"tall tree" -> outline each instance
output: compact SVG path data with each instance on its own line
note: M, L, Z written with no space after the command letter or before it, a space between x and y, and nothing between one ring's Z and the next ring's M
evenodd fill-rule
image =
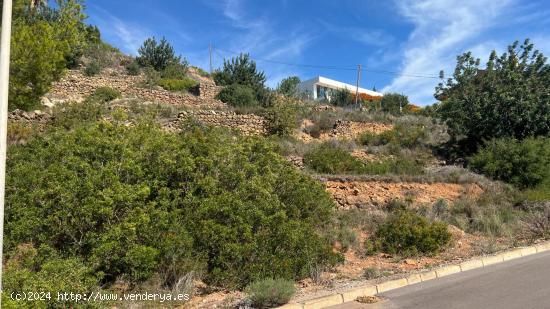
M285 78L278 84L277 88L277 92L278 92L289 97L295 97L297 96L299 91L298 86L300 83L300 78L297 76L290 76L286 78Z
M153 37L147 39L139 49L138 51L139 55L137 58L139 64L144 67L150 66L154 68L155 70L160 71L164 70L167 67L172 64L177 64L181 62L181 57L175 55L174 49L172 45L163 37L159 42Z
M84 16L82 12L82 6L79 1L69 0L60 0L56 9L43 7L32 14L28 9L32 3L16 0L14 8L14 17L12 35L12 45L10 79L10 108L30 109L39 103L40 97L46 93L51 86L52 82L60 78L63 71L67 65L67 60L75 54L84 45L84 35L81 29Z
M453 76L436 88L436 98L442 101L439 111L439 115L447 124L453 140L461 150L467 153L475 152L479 147L492 138L509 137L523 139L530 136L542 136L550 134L550 67L547 63L547 58L539 51L534 49L534 45L527 39L521 46L517 41L508 47L508 51L499 56L494 50L491 54L485 68L480 68L480 60L473 57L472 53L468 52L457 58L457 64Z
M254 89L260 89L265 87L266 77L264 73L257 70L256 63L250 58L249 54L241 54L237 57L229 60L224 60L223 69L215 74L214 78L217 84L224 85L238 84L252 87Z

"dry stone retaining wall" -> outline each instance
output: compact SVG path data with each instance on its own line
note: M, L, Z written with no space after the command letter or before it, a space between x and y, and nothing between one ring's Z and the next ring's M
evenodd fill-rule
M263 117L251 114L237 114L233 112L210 110L192 110L179 113L178 118L169 124L168 127L172 129L176 129L180 126L182 122L191 119L197 120L201 123L208 125L225 127L239 130L245 135L262 135L266 134L265 125L266 120Z
M151 89L142 88L138 86L143 80L143 76L130 76L119 72L106 70L103 74L95 76L85 76L80 71L72 70L63 79L53 85L52 91L48 95L49 100L55 102L71 100L80 101L86 96L90 95L96 89L100 87L110 87L116 89L125 95L131 97L136 97L151 101L183 106L190 108L213 109L218 109L227 108L226 104L214 98L221 88L212 83L202 82L199 87L199 96L186 93L179 93L167 91L161 88Z

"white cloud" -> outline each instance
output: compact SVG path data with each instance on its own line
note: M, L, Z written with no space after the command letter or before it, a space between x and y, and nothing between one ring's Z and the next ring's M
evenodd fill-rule
M94 20L96 24L101 30L103 37L107 37L124 51L136 56L138 48L142 45L143 41L150 37L152 32L148 29L146 29L139 25L123 21L109 12L96 5L89 5L89 7L101 13L94 16Z
M379 29L367 29L359 27L347 26L341 26L321 21L321 23L327 31L337 34L340 37L346 37L367 46L379 46L377 47L385 46L394 42L394 37L388 33Z
M216 50L214 64L221 65L222 58L236 57L235 53L249 53L253 59L256 59L259 69L269 72L268 79L266 83L269 87L275 87L282 78L292 75L299 75L299 70L293 67L272 63L263 60L297 63L304 51L317 36L301 27L297 27L286 32L282 32L272 23L270 18L263 15L248 15L245 9L248 5L245 0L220 0L218 1L208 1L208 5L220 11L227 20L231 29L230 34L225 40L218 42L219 46L215 46Z
M493 46L489 40L483 41L483 34L492 27L510 4L511 0L496 1L490 0L470 0L462 1L458 4L452 0L426 0L420 1L406 0L398 3L399 12L414 24L414 29L404 47L401 73L405 75L421 74L426 75L437 75L440 69L451 72L454 66L456 56L471 47L476 49L477 55L488 54ZM438 80L402 76L398 76L383 90L408 94L412 102L419 104L428 104L434 102L433 93Z

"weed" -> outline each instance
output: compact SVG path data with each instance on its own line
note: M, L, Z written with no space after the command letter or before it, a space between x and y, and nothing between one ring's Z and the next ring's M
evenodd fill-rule
M255 308L268 308L282 305L287 303L295 293L294 281L282 279L262 279L264 280L259 280L252 283L246 288L250 300Z

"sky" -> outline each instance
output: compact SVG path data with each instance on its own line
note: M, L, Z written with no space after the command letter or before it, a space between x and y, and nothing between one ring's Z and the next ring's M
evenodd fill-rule
M356 83L358 64L362 66L360 86L383 92L397 92L408 96L411 102L422 106L434 103L434 88L440 81L438 77L442 69L448 77L454 69L457 55L470 51L485 62L491 51L504 52L509 44L529 38L546 56L550 54L550 1L544 0L523 1L517 0L401 0L376 1L372 0L270 0L88 0L86 4L87 22L100 28L103 39L127 53L136 55L140 45L147 37L167 38L178 52L192 64L209 71L209 44L213 45L212 60L214 69L222 67L224 60L247 52L257 63L258 68L266 73L268 86L275 87L283 78L295 75L305 80L319 75L352 84Z

